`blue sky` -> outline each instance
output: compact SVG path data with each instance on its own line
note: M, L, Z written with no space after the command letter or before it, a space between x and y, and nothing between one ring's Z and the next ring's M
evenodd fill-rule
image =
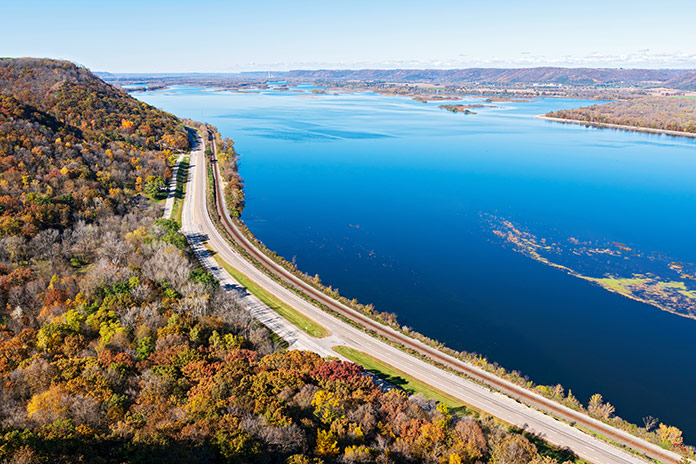
M164 1L2 0L3 26L0 30L0 56L36 56L69 59L97 71L126 72L215 72L331 68L419 68L563 66L696 68L696 2L663 0L659 2L594 0L578 2L548 1L413 1L407 0L330 2L298 0L288 1Z

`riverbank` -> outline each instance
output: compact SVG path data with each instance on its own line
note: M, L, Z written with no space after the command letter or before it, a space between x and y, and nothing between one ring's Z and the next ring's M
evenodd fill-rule
M216 211L220 225L229 237L228 245L242 252L245 257L239 263L257 271L293 295L296 302L303 305L305 311L312 313L311 319L323 324L333 334L340 339L346 335L341 330L360 330L341 340L353 342L358 334L367 334L369 342L385 343L374 353L381 352L381 360L390 353L409 356L408 362L420 361L424 363L410 376L422 379L424 369L442 369L456 374L458 379L465 379L499 392L527 406L571 425L585 430L623 450L644 457L664 459L668 462L677 462L669 453L669 448L660 446L657 441L640 443L648 437L639 432L639 428L617 416L605 417L603 421L591 414L569 391L566 398L562 387L540 387L515 372L507 372L502 367L490 363L483 357L453 350L438 342L409 329L374 319L374 314L365 314L342 303L338 292L328 293L304 281L294 270L301 274L294 266L286 267L289 263L262 245L240 220L234 220L225 212L226 206L220 188L221 177L217 146L213 144L212 157L209 165L208 193L213 193L214 200L206 195L209 211ZM495 416L501 418L501 411L487 411ZM331 323L348 324L340 329ZM561 390L560 394L551 393L550 389ZM441 378L435 384L442 385L445 379ZM367 341L363 339L360 345L364 346ZM433 371L428 378L433 379ZM395 365L405 366L403 362Z
M666 321L664 330L657 330L656 345L675 358L688 351L689 331L669 322L665 315L627 298L618 299L608 291L551 273L496 245L487 245L489 238L480 227L478 216L461 218L451 198L468 198L471 209L488 212L504 201L513 213L529 207L543 191L544 204L565 204L569 196L586 199L574 206L586 224L596 224L617 204L641 203L640 217L653 216L648 196L632 190L630 195L614 195L615 183L624 188L623 176L612 176L609 193L598 178L602 203L578 195L587 189L574 181L581 169L567 170L567 163L582 160L582 166L597 159L597 172L642 171L646 165L682 157L670 152L691 150L688 144L665 143L665 148L655 147L656 138L637 137L644 142L630 145L629 165L606 166L605 158L622 156L623 139L637 139L628 132L611 134L617 146L592 146L598 155L588 160L584 155L594 139L607 138L597 131L568 131L567 138L541 124L522 123L527 130L514 127L509 114L531 117L559 108L589 105L593 103L544 100L513 105L505 111L492 111L462 127L460 119L434 108L422 110L419 103L403 99L395 106L393 97L351 94L342 96L340 108L330 98L304 103L305 99L282 96L288 107L286 132L260 120L252 132L244 130L247 118L266 111L256 97L213 99L209 92L195 100L204 91L184 90L175 93L147 94L147 98L179 114L193 114L204 103L226 117L211 120L225 133L237 135L237 148L244 154L241 172L250 188L251 209L243 213L252 230L282 256L297 257L301 269L311 271L360 301L375 301L377 309L397 308L405 324L457 348L486 354L510 369L516 368L547 385L573 386L573 394L584 402L598 390L634 423L650 412L659 411L663 421L682 422L657 394L655 404L644 404L646 394L637 399L635 413L626 386L616 393L599 373L608 365L623 378L632 378L628 363L621 364L621 359L633 359L633 353L618 353L593 330L597 325L615 328L610 323L625 314L632 316L613 331L612 338L634 340L636 331ZM410 230L399 201L389 197L384 202L384 181L394 181L425 182L426 187L403 211L417 209L434 230L427 231L438 243L420 240L426 231L420 229L397 244L389 229ZM493 174L503 159L512 164L523 154L524 161L554 163L554 179L570 180L560 185L555 181L547 184L519 169L514 185L498 185ZM530 276L526 283L532 287L538 274L543 288L551 278L555 294L542 288L529 294L500 297L502 284L515 290L519 275ZM370 138L377 133L400 137L409 147L399 146L399 170L389 174L380 168L396 149L392 138ZM334 115L338 110L352 121L350 138L337 142L332 130L346 127ZM366 185L344 198L336 190L350 189L355 175L350 166L359 166ZM393 114L389 121L355 118L367 107ZM413 280L405 272L389 270L390 258L423 272ZM641 233L627 239L623 229L618 230L616 236L630 244L654 233L640 226ZM652 378L668 378L675 389L689 382L675 381L672 369L658 370ZM326 222L330 208L339 208L350 224ZM287 208L287 192L299 198L316 198L298 208ZM429 145L428 163L438 167L431 177L422 167L422 152ZM454 256L441 257L439 243L456 243ZM677 349L659 338L663 332L681 340ZM482 156L450 157L464 146ZM670 175L670 193L688 169ZM412 243L425 247L427 258L414 257ZM494 344L476 333L501 333ZM517 216L524 225L536 218L536 212ZM495 143L503 137L491 137L486 127L506 136L502 147ZM650 355L633 346L636 359L651 359ZM458 295L486 295L464 304ZM300 122L306 116L313 126L291 124L291 117ZM622 222L634 225L633 214L620 215ZM463 308L456 315L444 314L444 308ZM331 166L324 162L327 148L332 152ZM576 347L591 340L577 355L568 340ZM430 135L448 134L433 145ZM564 218L554 218L551 225L566 225ZM323 228L304 232L303 223ZM432 212L431 204L443 205L444 211ZM495 269L511 267L515 271L505 274ZM466 241L461 241L461 230L471 234ZM332 200L314 208L328 194ZM291 171L299 178L276 175ZM666 234L672 243L680 234ZM372 288L370 281L379 280L379 288ZM567 294L578 296L566 304ZM678 221L686 228L688 216ZM508 189L518 193L511 201ZM569 235L578 227L568 224ZM675 405L683 411L688 410L683 403ZM329 239L324 247L316 240ZM571 332L557 327L575 327ZM585 203L593 207L585 214ZM535 341L546 341L537 349ZM555 156L562 149L567 156Z
M574 119L558 118L541 115L537 115L535 118L556 122L575 124L579 124L587 126L591 126L599 128L607 128L646 133L659 134L692 138L696 138L696 133L657 129L645 127L595 122Z
M508 381L502 369L493 369L496 373L488 372L486 367L491 367L484 358L479 357L471 362L457 359L457 354L440 344L434 347L405 335L337 302L305 283L253 245L224 210L225 205L220 186L219 163L216 159L217 151L213 145L209 176L214 188L214 202L203 192L202 199L208 203L208 211L215 211L225 232L233 242L212 247L218 253L225 254L225 261L236 267L243 268L246 275L252 274L272 287L273 293L290 304L290 300L302 312L324 326L335 336L334 343L360 348L393 366L398 366L410 377L430 380L445 393L510 423L536 433L543 429L544 439L574 450L582 458L592 462L616 462L615 456L620 455L620 462L633 462L633 456L624 452L653 456L668 462L677 462L679 456L617 428L623 421L617 417L609 425L587 415L579 403L574 399L574 407L565 406L545 397L542 390L533 388L534 384L527 380L524 386ZM578 438L584 442L579 447L565 443L576 433L576 428L588 428L594 430L597 437L610 441L613 445L627 443L616 448L604 448L600 442L593 442L593 453L585 454L588 444L586 435ZM212 222L199 221L196 225L209 227L208 231L203 230L203 235L211 237L219 233ZM479 403L475 393L482 387L486 403ZM494 399L507 402L503 409L492 403ZM510 416L511 404L521 404L521 408L514 407L515 412ZM190 190L200 197L201 191L199 179L199 187ZM534 424L537 418L545 422L540 428ZM520 409L532 415L519 417ZM556 428L563 427L562 437L557 435ZM490 396L490 389L504 393ZM205 161L199 160L195 165L205 165ZM231 252L237 248L242 254ZM608 453L600 457L595 453Z

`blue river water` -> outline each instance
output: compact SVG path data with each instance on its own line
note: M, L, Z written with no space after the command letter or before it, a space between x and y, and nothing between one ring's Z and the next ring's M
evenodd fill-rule
M397 314L400 322L452 347L478 353L541 384L562 384L584 403L597 391L615 406L618 415L638 424L649 414L683 429L687 442L696 442L696 322L624 297L519 253L491 232L490 218L507 221L539 238L607 243L619 242L648 256L666 256L677 262L696 263L694 236L696 221L696 140L560 124L532 118L548 111L596 103L569 99L536 99L530 102L495 102L468 115L451 113L437 107L440 102L421 103L408 98L367 93L312 94L308 85L291 91L276 89L242 93L183 87L134 95L138 98L181 117L208 122L236 141L248 203L242 217L258 238L310 275L317 274L344 295ZM562 258L566 264L576 258L571 254ZM456 103L481 103L479 98Z

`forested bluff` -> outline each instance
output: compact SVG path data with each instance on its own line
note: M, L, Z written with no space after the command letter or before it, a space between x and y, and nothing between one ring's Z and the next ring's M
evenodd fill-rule
M690 134L696 134L696 97L668 97L664 96L658 97L652 96L618 101L574 109L563 110L547 113L546 117L565 119L578 122L585 122L598 125L607 124L627 126Z
M542 456L528 439L487 416L463 417L451 414L446 407L396 389L384 393L357 364L323 359L311 352L286 351L196 262L175 220L162 220L156 200L171 177L170 167L178 152L189 149L188 131L180 120L134 99L71 63L42 59L0 59L0 454L1 462L42 463L134 463L157 462L225 463L436 462L554 463L552 456Z

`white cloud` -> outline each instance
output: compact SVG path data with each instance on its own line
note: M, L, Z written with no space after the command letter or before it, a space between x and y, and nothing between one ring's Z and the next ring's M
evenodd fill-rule
M285 71L295 69L363 69L367 68L388 69L400 68L409 69L429 68L434 69L444 69L478 67L537 67L546 66L569 67L678 68L696 69L696 54L678 51L673 53L651 52L648 48L632 52L619 54L603 53L595 51L584 56L569 55L552 57L533 54L527 51L521 52L515 58L491 57L478 57L460 53L456 59L396 60L374 61L339 62L309 61L292 61L269 63L260 63L252 62L241 64L230 64L215 71L222 72L253 71L268 70Z

